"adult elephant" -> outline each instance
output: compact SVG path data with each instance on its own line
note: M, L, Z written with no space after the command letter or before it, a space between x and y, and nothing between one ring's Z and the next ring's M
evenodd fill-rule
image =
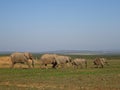
M96 67L99 68L99 67L103 68L105 64L108 65L109 65L105 58L95 58L94 62L93 60L94 65L98 66Z
M32 62L32 67L34 67L34 62L32 54L28 52L21 53L19 52L14 52L16 53L12 53L10 56L12 64L12 68L11 66L12 69L16 63L26 64L25 63L27 64L30 69L31 67L31 66L29 62L30 59Z
M85 59L77 58L72 61L72 65L75 67L73 68L77 67L77 69L80 65L81 67L82 68L83 68L83 64L86 69L87 67L87 60Z
M72 62L71 61L71 57L67 56L63 56L59 55L55 57L55 59L57 63L57 67L61 65L63 67L68 63Z
M45 54L43 55L42 55L40 59L41 60L41 64L43 67L44 65L46 69L47 67L48 64L52 64L52 68L56 68L57 63L55 59L55 57L58 55L54 54Z

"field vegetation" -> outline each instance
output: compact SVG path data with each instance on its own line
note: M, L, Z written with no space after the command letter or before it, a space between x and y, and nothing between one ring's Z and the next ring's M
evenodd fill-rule
M120 90L120 55L96 55L80 55L82 56L76 55L69 55L73 58L72 59L80 57L85 58L88 60L88 66L87 70L86 68L80 69L82 68L75 69L71 66L69 65L64 68L53 69L51 68L45 69L41 69L40 66L39 60L35 60L35 68L29 69L28 70L27 65L25 65L17 64L14 69L11 69L10 67L11 63L9 59L8 55L1 55L0 58L0 90ZM103 68L94 68L93 61L93 59L96 57L103 57L107 58L108 62L110 65ZM39 54L34 54L33 56L38 59L39 59L41 55Z

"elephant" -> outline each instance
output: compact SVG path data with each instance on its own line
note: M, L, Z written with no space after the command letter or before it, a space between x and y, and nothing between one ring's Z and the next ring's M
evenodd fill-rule
M78 66L82 66L80 67L83 68L83 64L84 64L86 69L87 67L87 60L85 59L77 58L75 59L71 62L75 69L76 66L78 69Z
M61 65L62 67L66 66L64 65L71 62L71 57L58 55L58 56L55 57L55 59L57 63L57 67Z
M99 68L99 67L103 68L105 64L108 65L109 65L105 58L95 58L94 62L93 60L94 65L98 66L96 67Z
M16 63L26 64L25 63L27 64L30 69L31 67L31 66L29 62L30 59L32 62L32 66L34 69L34 62L32 54L28 52L22 52L24 53L18 52L14 52L16 53L12 53L10 56L12 64L11 68L13 68Z
M57 63L55 59L55 57L58 55L54 54L46 54L42 55L40 59L41 61L41 65L43 66L44 65L46 69L48 64L52 64L52 68L56 68Z

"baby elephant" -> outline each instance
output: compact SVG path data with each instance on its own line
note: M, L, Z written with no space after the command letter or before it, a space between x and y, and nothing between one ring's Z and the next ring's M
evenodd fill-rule
M14 54L13 52L10 56L12 64L12 68L11 66L12 69L16 63L22 63L22 64L26 63L27 64L30 69L31 67L31 66L29 62L30 59L32 61L32 65L34 68L34 63L33 59L32 54L31 54L27 52L22 53L16 52Z

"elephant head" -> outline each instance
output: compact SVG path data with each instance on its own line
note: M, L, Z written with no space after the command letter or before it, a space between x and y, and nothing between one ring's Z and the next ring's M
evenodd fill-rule
M31 53L25 52L24 55L27 59L28 61L29 59L32 60L32 65L34 68L34 62L33 57Z

